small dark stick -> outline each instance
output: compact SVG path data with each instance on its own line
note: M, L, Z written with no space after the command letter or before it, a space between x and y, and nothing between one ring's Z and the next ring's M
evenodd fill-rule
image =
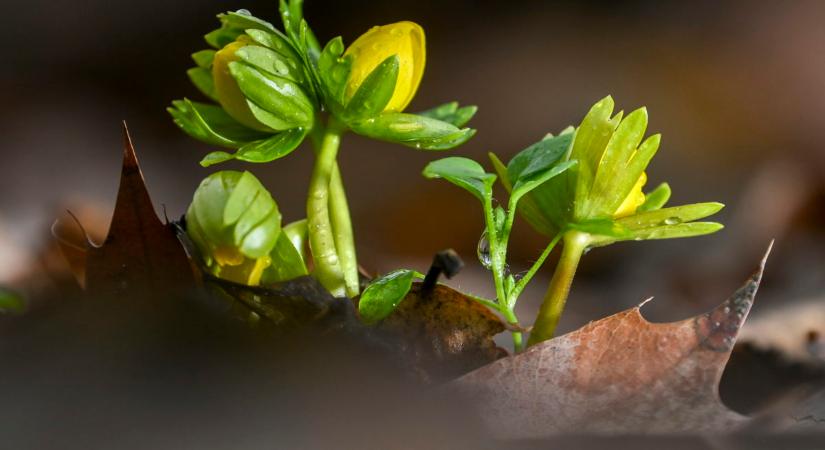
M448 279L456 275L463 268L464 264L458 254L452 249L445 249L435 254L432 264L427 273L422 283L420 292L425 295L429 294L435 287L442 272Z

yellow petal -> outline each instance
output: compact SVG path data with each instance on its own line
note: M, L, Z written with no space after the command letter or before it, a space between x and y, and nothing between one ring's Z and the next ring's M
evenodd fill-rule
M230 246L223 245L215 248L213 255L216 263L221 266L237 266L242 264L245 259L244 255L237 248Z
M256 119L248 106L246 98L229 70L229 64L240 59L235 52L247 44L242 37L238 40L225 46L215 54L212 65L212 74L216 93L220 104L231 117L247 127L262 131L270 131L270 129Z
M260 283L264 270L271 265L271 259L268 255L260 258L254 259L244 258L241 264L235 265L220 266L216 275L223 279L251 286L256 286Z
M348 99L352 97L365 79L378 65L390 56L397 55L399 60L399 71L395 91L384 111L400 112L408 105L414 96L420 83L424 70L426 57L424 30L414 22L404 21L387 25L374 27L361 36L344 53L353 57L353 63L346 91L346 95Z
M620 218L634 214L639 206L643 204L645 200L645 196L642 190L647 180L646 173L643 172L627 197L613 215L614 218Z

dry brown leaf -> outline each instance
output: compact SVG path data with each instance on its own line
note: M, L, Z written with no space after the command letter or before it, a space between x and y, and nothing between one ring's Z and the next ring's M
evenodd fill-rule
M452 386L476 400L481 414L489 427L504 437L528 438L546 436L562 432L602 432L647 433L729 431L744 423L748 419L724 406L719 399L718 385L738 332L750 309L766 263L764 258L758 269L747 282L726 301L710 312L679 322L660 324L650 323L641 316L639 306L589 324L578 330L531 347L524 353L496 361L455 381Z
M100 247L91 247L88 252L86 271L86 288L91 294L117 295L186 289L194 286L194 278L191 266L182 246L170 225L162 223L156 213L144 181L127 128L124 122L124 156L119 191L113 216L107 237Z
M415 283L409 293L393 312L376 327L378 333L386 334L397 347L398 356L405 361L425 379L432 381L446 381L488 364L506 355L506 351L496 346L493 337L506 329L500 319L488 309L457 291L444 285L436 285L430 290L422 290L422 283Z

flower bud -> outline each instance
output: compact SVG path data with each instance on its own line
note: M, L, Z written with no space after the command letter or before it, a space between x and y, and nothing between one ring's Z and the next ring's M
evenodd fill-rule
M230 71L229 64L240 60L236 52L250 43L245 36L240 36L237 40L227 45L220 50L216 52L212 64L212 73L216 94L221 105L231 117L247 127L262 131L271 131L268 127L256 119L249 107L247 100Z
M365 79L385 60L395 54L399 60L398 75L393 95L384 110L395 112L403 111L413 98L421 81L425 65L425 37L423 29L417 24L409 21L405 21L382 26L375 26L357 39L345 52L345 56L351 56L353 60L350 74L346 89L346 99L352 98Z
M281 215L276 203L269 193L250 172L222 171L211 175L204 180L197 189L186 216L186 232L198 249L208 270L215 276L242 284L255 285L259 284L264 271L272 262L270 255L281 231Z

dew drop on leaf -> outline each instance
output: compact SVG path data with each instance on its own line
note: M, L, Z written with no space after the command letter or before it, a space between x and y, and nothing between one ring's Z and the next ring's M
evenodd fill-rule
M676 217L672 217L665 219L664 223L666 224L664 225L676 225L682 222L682 221L680 218Z
M492 263L490 251L490 246L488 238L487 232L485 231L479 240L477 250L477 255L480 262L488 271L491 267Z

